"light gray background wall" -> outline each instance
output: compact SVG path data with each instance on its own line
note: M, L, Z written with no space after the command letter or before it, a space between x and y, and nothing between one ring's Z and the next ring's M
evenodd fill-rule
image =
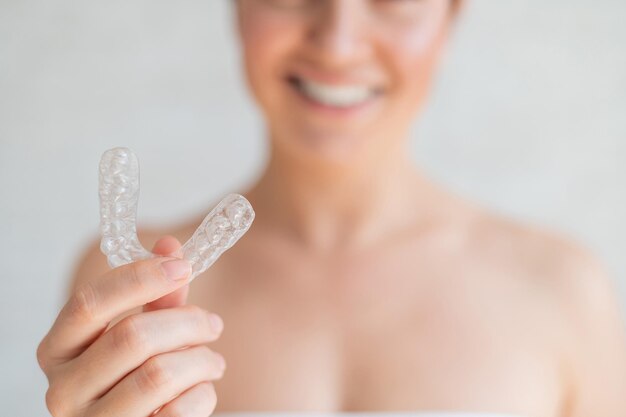
M261 122L242 85L227 0L134 0L84 1L0 0L0 247L2 290L0 309L0 393L2 414L11 417L45 415L43 399L46 383L35 362L35 348L62 304L66 280L82 247L96 234L98 220L96 168L101 151L116 145L134 147L142 163L142 192L139 217L145 223L173 222L204 207L219 196L250 182L262 166L265 151ZM626 2L619 0L471 0L427 109L416 130L413 150L416 161L448 186L497 210L568 233L592 248L614 272L622 300L626 300L626 186L626 116Z

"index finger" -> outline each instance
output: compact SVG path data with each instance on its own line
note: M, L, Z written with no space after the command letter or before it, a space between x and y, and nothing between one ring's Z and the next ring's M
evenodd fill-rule
M168 257L158 257L152 259L142 260L118 267L99 277L79 286L62 309L51 329L42 342L49 363L57 363L76 357L98 337L115 317L131 309L155 300L180 288L188 282L192 267L187 260Z

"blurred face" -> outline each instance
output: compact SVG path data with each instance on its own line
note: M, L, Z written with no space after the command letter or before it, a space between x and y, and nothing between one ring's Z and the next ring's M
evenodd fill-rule
M375 157L398 147L406 140L412 120L424 101L454 13L452 0L237 0L238 22L247 79L250 87L264 114L274 146L300 158L331 160L342 163L363 157Z

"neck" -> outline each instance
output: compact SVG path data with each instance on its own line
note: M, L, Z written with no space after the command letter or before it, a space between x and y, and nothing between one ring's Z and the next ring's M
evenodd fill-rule
M386 233L406 229L420 211L420 203L425 197L427 187L409 160L407 150L399 148L363 161L346 164L323 165L318 162L298 160L274 146L270 150L269 161L260 179L247 195L257 214L255 222L259 231L268 228L275 232L283 232L289 237L308 248L323 251L361 247L383 238Z

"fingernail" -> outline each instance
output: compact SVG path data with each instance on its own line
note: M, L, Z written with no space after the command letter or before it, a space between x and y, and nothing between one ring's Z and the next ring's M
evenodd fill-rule
M167 261L162 263L161 266L165 273L168 278L175 281L179 281L187 279L191 272L191 266L189 262L183 259L178 259Z
M223 329L223 321L220 316L211 313L209 319L212 327L217 333L221 332Z

